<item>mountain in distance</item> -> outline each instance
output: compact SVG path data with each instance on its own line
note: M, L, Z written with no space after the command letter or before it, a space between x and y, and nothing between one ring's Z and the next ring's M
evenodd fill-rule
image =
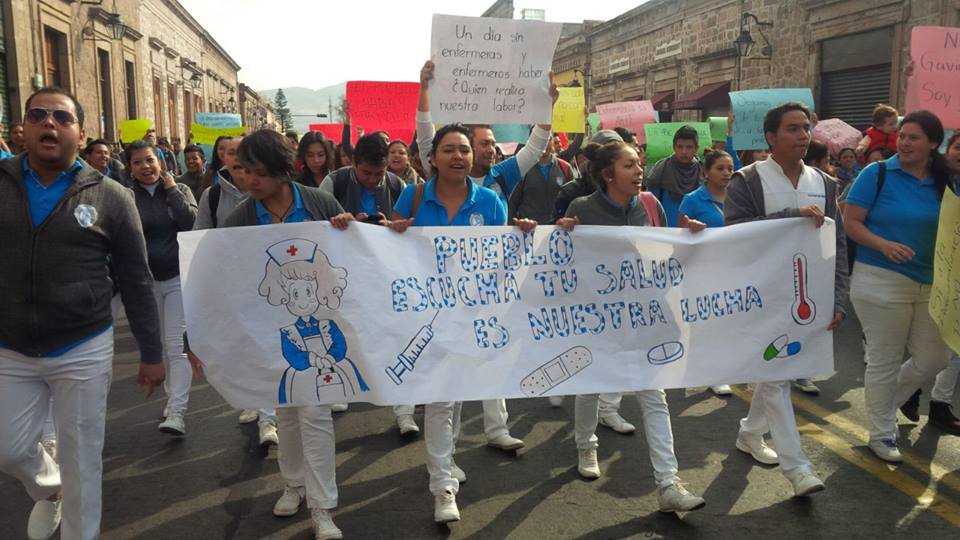
M301 87L291 87L283 89L292 115L310 115L308 116L293 116L294 129L302 134L309 130L307 125L317 123L338 123L337 109L345 93L346 81L339 84L318 89L312 89ZM259 90L258 93L273 103L277 88L264 90ZM317 118L316 113L327 114L329 118ZM332 106L332 117L330 114Z

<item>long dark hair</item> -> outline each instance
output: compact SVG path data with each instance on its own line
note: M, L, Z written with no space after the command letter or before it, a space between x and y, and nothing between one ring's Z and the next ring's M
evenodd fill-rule
M942 198L950 177L950 170L944 157L939 151L939 146L944 142L944 128L939 118L931 112L924 110L918 110L907 114L901 122L900 127L906 124L911 123L918 125L930 141L936 143L930 153L930 163L931 173L934 178L938 192Z
M297 148L297 158L303 165L303 172L301 176L297 178L297 182L308 186L317 187L331 171L331 166L335 163L334 158L334 149L332 143L320 132L311 131L306 133L300 139ZM306 154L309 148L313 144L321 144L326 154L326 161L321 172L320 178L315 178L312 172L306 164Z

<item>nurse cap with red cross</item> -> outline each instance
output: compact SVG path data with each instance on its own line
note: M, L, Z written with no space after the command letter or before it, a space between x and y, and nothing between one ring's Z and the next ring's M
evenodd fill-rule
M282 266L287 263L299 261L304 261L309 263L313 262L318 246L316 243L309 240L298 238L281 241L269 247L266 252L278 265Z

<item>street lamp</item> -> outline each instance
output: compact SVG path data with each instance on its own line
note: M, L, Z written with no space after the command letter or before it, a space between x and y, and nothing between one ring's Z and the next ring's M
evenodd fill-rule
M106 12L105 14L107 21L107 25L111 30L114 40L120 40L124 36L127 26L123 21L119 13L112 13Z
M742 66L743 60L747 58L754 48L755 42L749 30L748 22L752 19L756 25L759 32L764 42L759 59L768 60L772 59L773 48L763 29L773 27L773 23L761 21L752 13L745 12L741 16L740 33L734 42L734 45L737 52L736 63L736 87L739 91L741 86Z

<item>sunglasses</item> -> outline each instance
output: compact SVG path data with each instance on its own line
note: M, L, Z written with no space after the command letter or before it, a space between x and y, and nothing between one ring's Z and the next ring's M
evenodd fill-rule
M55 121L62 126L68 126L77 122L76 116L68 110L52 110L41 107L35 107L28 110L26 115L26 119L33 124L39 124L45 121L52 115Z

